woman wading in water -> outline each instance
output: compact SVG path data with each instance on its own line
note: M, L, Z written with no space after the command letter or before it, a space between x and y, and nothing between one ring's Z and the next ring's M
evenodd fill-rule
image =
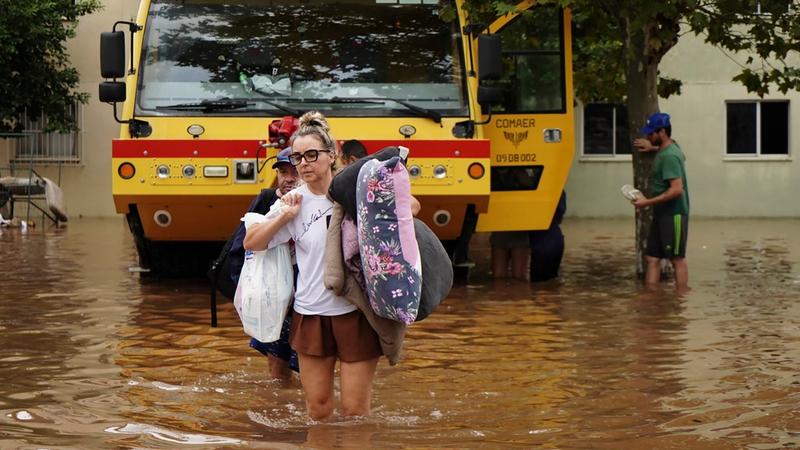
M336 295L323 284L325 247L328 221L334 205L326 196L333 177L337 156L335 143L326 120L319 112L308 112L302 116L289 158L306 184L281 197L286 206L280 216L273 220L251 226L247 231L243 246L249 250L262 250L293 240L295 244L299 274L297 280L291 331L289 343L299 356L300 378L304 390L308 414L315 420L324 420L332 416L335 409L334 376L336 361L340 360L341 388L341 407L343 416L365 416L370 414L371 388L379 357L382 353L378 336L358 308L344 298Z

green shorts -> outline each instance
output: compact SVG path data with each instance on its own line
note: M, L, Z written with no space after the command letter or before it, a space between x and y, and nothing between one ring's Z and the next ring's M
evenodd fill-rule
M646 250L646 255L659 258L684 258L686 254L686 246L688 230L688 215L676 214L669 216L654 216L649 235Z

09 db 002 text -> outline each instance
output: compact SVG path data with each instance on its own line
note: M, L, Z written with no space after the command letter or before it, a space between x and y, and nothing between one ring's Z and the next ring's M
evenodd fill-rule
M495 155L495 161L499 163L508 163L531 162L536 162L536 153L512 153L510 154L499 154Z

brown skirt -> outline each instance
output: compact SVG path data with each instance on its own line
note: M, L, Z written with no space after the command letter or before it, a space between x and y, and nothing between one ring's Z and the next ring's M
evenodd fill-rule
M293 311L291 331L289 342L292 348L299 353L315 356L337 356L341 361L348 362L366 361L383 355L380 345L379 338L361 311L356 310L346 314L334 316L304 315Z

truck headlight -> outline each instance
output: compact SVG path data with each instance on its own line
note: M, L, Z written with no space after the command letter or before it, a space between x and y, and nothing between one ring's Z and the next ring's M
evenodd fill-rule
M169 166L162 164L157 167L156 172L158 177L164 179L169 177L170 175L170 170Z
M196 175L196 170L194 166L192 165L185 165L182 170L183 176L186 178L192 178Z

